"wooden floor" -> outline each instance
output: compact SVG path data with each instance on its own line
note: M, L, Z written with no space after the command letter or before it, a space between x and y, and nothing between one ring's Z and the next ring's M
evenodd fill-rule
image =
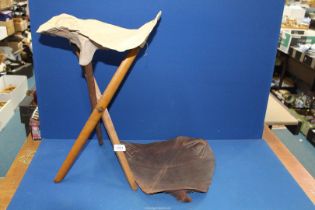
M303 166L296 158L287 148L270 129L266 126L265 127L263 137L271 149L276 155L280 160L285 167L303 190L313 203L315 206L315 180L312 176Z
M40 145L40 141L33 141L30 136L26 139L26 140L16 157L16 158L12 164L5 178L0 178L0 210L5 210L10 202L24 175L27 170L29 165L33 158L33 157L37 150L39 145Z
M25 140L25 142L8 172L6 177L0 180L0 210L5 210L9 204L26 171L36 152L41 141L32 141L30 137ZM313 203L315 206L315 181L314 179L294 156L271 131L266 125L263 136L269 146L289 172Z

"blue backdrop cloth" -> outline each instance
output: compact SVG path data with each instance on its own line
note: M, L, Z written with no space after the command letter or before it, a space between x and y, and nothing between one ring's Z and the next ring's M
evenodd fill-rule
M192 203L180 203L170 195L164 193L152 195L146 195L140 190L134 192L130 188L108 141L100 148L96 141L91 141L74 165L64 181L59 184L52 183L53 178L74 141L49 139L43 141L10 206L7 210L86 210L90 209L97 210L204 210L212 209L221 210L313 210L314 206L269 148L263 140L214 140L208 141L216 155L216 163L212 186L207 193L192 193ZM138 143L147 143L148 141L138 141Z
M121 139L164 139L180 135L200 137L207 139L256 139L261 137L269 87L274 63L283 5L283 1L268 0L264 1L202 0L195 1L163 0L150 1L146 0L101 0L51 1L32 0L30 4L33 36L34 58L38 94L42 136L47 139L67 139L76 138L91 112L86 84L76 57L72 52L68 40L59 37L41 36L35 32L38 27L53 16L66 13L82 18L92 18L128 28L137 28L154 17L159 10L163 11L162 19L128 75L110 107L111 114ZM111 51L99 51L94 58L95 74L102 90L104 89L125 54Z

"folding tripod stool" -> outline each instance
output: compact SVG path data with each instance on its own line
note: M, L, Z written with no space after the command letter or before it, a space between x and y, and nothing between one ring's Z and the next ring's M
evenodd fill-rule
M77 157L101 118L102 118L106 129L113 145L120 144L120 142L107 108L127 72L135 60L140 50L145 44L147 39L161 17L161 11L153 20L145 24L137 30L131 30L94 20L81 20L69 15L64 14L54 17L47 22L40 26L37 32L63 37L69 39L71 43L75 45L81 51L76 51L80 64L84 69L89 91L91 104L94 109L79 135L63 164L59 170L54 180L57 183L63 180ZM94 78L93 73L92 59L94 54L97 49L112 49L120 52L129 50L129 52L116 71L101 97L100 96L98 102L96 98L96 93L101 93ZM124 152L116 152L117 155L126 177L133 191L137 189L137 185L125 155ZM99 131L97 131L99 143L101 143Z

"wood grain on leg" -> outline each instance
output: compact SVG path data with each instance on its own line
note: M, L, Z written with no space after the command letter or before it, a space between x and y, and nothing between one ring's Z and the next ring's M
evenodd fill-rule
M85 124L74 144L64 162L58 172L54 180L57 183L63 180L73 164L76 158L87 141L88 137L89 137L99 121L110 102L116 92L124 77L133 63L141 48L135 48L129 52L127 56L122 62L115 73L113 77L106 88L102 96L98 102L96 108L92 112L89 118Z
M124 152L116 152L116 154L118 158L123 170L131 188L136 191L138 187L136 183L135 179L128 162ZM103 114L102 117L103 122L105 126L106 130L113 145L118 144L120 144L120 141L109 113L108 110L109 109L106 109ZM95 79L95 87L97 95L97 99L101 97L101 93L96 81Z
M92 110L96 107L97 101L96 92L94 83L93 68L92 63L87 64L89 65L83 67L88 88L90 101L92 109ZM96 127L96 134L98 139L99 145L101 145L103 144L103 140L101 128L100 123L98 123Z

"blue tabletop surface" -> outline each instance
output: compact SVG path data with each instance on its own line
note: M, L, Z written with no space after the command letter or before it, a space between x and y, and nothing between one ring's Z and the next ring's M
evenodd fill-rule
M263 140L213 140L209 141L216 158L216 166L212 184L209 189L208 193L192 193L193 202L188 204L179 202L169 195L164 193L152 195L146 195L140 190L133 192L126 181L122 171L109 143L99 147L96 141L91 141L86 147L63 182L59 184L53 183L53 179L74 141L56 139L43 141L9 207L10 210L21 209L41 210L72 209L80 210L87 209L104 209L143 210L160 209L166 210L205 209L244 209L301 210L314 209L314 206ZM148 141L140 141L143 143Z

